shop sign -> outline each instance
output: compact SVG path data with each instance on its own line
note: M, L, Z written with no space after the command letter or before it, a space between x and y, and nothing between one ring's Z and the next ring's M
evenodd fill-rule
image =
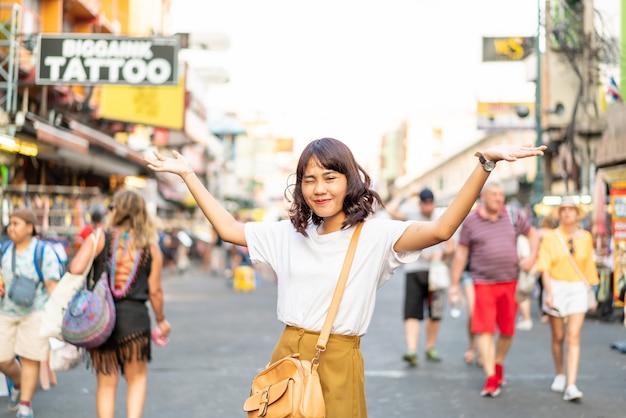
M183 129L184 119L185 93L184 88L185 82L181 76L176 86L129 86L111 85L101 86L97 116L101 118L173 129Z
M488 130L529 129L534 129L535 123L534 112L535 104L531 102L477 102L477 128L480 130Z
M58 85L64 84L81 85L103 85L108 84L142 86L153 86L174 85L178 84L178 53L179 37L132 37L92 34L87 35L67 34L40 34L38 38L38 53L36 65L36 80L37 84Z
M611 190L610 194L611 202L613 247L614 263L614 297L619 300L619 294L622 287L626 285L626 181L619 181L611 184ZM622 301L616 300L616 306L623 306Z
M528 57L534 50L535 37L483 37L483 62L502 61L521 61Z

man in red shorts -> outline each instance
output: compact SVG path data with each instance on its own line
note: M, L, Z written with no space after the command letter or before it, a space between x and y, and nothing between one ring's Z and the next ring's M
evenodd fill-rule
M476 210L469 214L462 226L458 243L451 271L452 284L449 290L449 299L460 298L459 284L469 256L470 266L470 275L474 281L475 293L475 304L470 330L477 335L477 343L486 376L486 381L480 396L494 397L499 395L501 386L505 383L504 377L503 364L512 342L517 314L517 303L515 299L516 284L520 268L526 271L531 269L536 262L539 242L537 233L530 223L522 216L516 216L515 225L511 220L504 206L505 198L503 186L497 183L490 182L485 185L480 196L481 203ZM530 240L531 253L527 258L519 259L517 254L516 239L519 234L526 235ZM496 326L499 333L497 341L494 337L496 333Z

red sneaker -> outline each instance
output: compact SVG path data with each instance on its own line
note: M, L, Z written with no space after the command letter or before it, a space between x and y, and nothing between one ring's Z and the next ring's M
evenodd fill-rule
M496 375L492 375L487 378L485 385L479 394L484 397L497 397L500 393L500 388L498 383L498 379Z
M501 364L496 364L495 367L495 375L498 379L498 386L502 386L506 385L506 381L504 378L504 372L503 365Z

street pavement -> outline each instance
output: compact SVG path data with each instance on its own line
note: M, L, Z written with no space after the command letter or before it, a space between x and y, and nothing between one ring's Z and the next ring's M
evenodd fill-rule
M407 417L505 417L509 418L546 417L581 417L614 418L626 416L626 355L610 349L611 341L626 341L626 329L617 323L605 323L587 318L582 334L582 357L577 385L585 393L582 402L570 403L549 389L554 374L550 349L549 326L538 322L536 312L533 330L518 332L505 365L507 384L498 398L480 398L479 392L484 382L483 371L476 366L466 365L462 359L467 343L465 328L466 317L454 319L448 313L442 323L437 348L444 361L440 363L426 363L421 348L419 368L408 368L401 359L404 349L402 310L403 278L399 275L380 289L373 321L361 344L365 363L369 417L374 418ZM174 329L167 347L153 347L153 360L149 367L148 388L144 418L204 417L244 417L241 406L248 394L251 379L267 362L283 327L277 322L275 314L275 284L265 279L256 290L246 293L232 291L224 278L202 272L194 267L182 275L170 273L164 279L166 316ZM95 376L80 366L76 369L57 373L58 385L47 391L39 390L34 399L35 418L95 417ZM121 380L115 417L125 417L125 385ZM1 406L0 418L12 418L16 415ZM0 406L7 399L0 398Z

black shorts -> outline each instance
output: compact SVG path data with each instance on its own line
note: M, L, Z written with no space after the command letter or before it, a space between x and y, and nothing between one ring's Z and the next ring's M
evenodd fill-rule
M425 304L428 308L428 317L433 320L441 320L444 310L444 301L446 290L429 291L428 286L428 271L419 271L415 272L406 273L405 303L404 306L404 320L411 318L420 320L424 320L424 310Z

